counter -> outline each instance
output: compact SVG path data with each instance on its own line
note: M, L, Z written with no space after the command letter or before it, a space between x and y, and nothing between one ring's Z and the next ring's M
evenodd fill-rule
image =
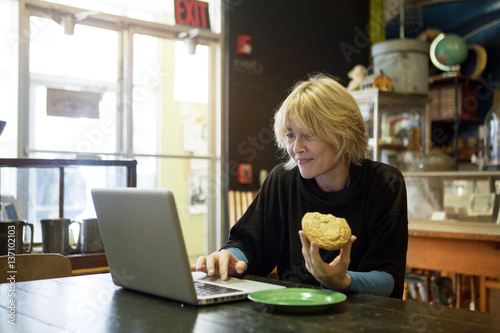
M407 267L429 270L444 271L452 273L469 275L479 277L479 309L484 312L488 312L488 288L500 288L498 282L488 280L492 278L500 278L500 234L498 225L475 225L459 222L446 224L442 222L427 221L409 223L409 237L407 259Z

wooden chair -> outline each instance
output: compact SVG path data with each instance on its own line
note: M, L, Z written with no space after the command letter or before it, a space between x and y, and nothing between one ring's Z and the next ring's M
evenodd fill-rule
M403 295L403 300L411 299L410 294L411 294L417 302L442 305L450 305L454 298L454 293L451 279L424 271L416 273L411 271L406 272Z
M258 191L242 191L228 190L228 197L229 229L234 225L243 214L246 210L256 195Z
M479 292L480 296L479 295L480 303L480 311L485 312L489 312L489 289L495 289L500 290L500 281L496 279L492 279L482 276L479 277L480 288Z
M482 305L482 301L480 298L480 288L483 286L477 287L480 283L479 277L470 275L462 274L455 274L455 292L456 296L455 305L456 308L464 308L468 309L472 311L479 311Z
M15 282L54 278L61 277L67 277L72 275L72 266L70 261L67 257L60 254L52 253L45 253L43 254L19 254L15 255L15 262L9 262L9 256L0 256L0 283L6 283L11 281L6 279L11 276L15 276ZM13 264L15 266L9 266L9 264Z
M228 190L228 200L229 222L229 230L234 225L243 214L246 210L259 191L240 191ZM266 277L278 280L277 270L276 266L271 273Z

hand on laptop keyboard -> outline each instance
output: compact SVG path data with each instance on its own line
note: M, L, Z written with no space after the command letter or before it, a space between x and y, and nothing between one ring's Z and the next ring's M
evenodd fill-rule
M221 251L212 253L207 257L203 256L199 257L196 264L191 266L191 271L200 271L205 273L209 276L220 275L221 279L225 281L230 276L241 276L245 272L247 268L247 264L243 261L238 260L230 251L226 250L221 250Z

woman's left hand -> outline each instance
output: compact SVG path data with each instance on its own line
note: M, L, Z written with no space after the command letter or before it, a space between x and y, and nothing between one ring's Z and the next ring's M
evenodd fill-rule
M323 261L320 255L318 245L314 242L309 241L303 230L299 230L299 234L302 245L302 252L304 257L307 270L321 283L327 288L340 290L348 288L351 283L351 279L347 272L348 267L350 263L350 256L352 244L356 240L356 236L352 236L349 242L344 247L340 249L340 253L332 262L328 263Z

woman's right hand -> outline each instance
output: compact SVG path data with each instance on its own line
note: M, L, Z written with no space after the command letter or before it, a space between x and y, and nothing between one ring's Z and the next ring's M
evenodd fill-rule
M302 245L302 253L304 257L306 269L315 277L315 279L330 289L345 289L349 287L351 283L351 278L347 272L351 260L350 255L352 245L356 239L356 236L352 235L349 241L340 251L340 253L332 262L328 263L324 262L320 255L319 248L316 242L310 242L307 237L304 231L300 229L299 234Z
M223 281L227 280L229 276L233 276L237 277L242 275L247 269L247 264L243 261L238 260L230 251L224 249L218 252L214 252L207 257L203 256L199 257L195 265L191 265L191 272L200 271L205 273L209 276L219 275Z

